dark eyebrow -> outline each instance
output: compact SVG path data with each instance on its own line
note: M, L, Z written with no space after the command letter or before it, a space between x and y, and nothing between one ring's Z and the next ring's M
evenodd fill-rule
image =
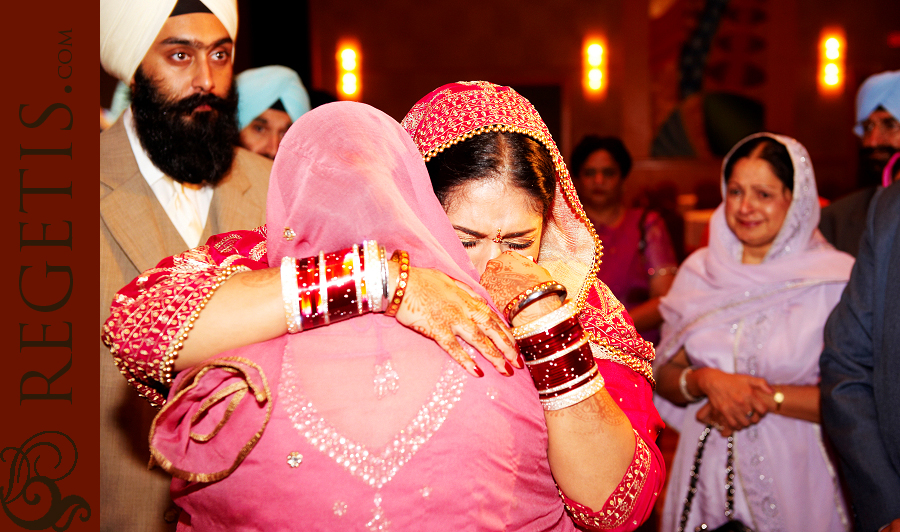
M231 37L225 37L215 42L208 46L199 40L179 37L171 37L159 42L163 45L180 45L189 46L196 49L216 48L226 44L230 44L234 42Z
M535 230L524 230L526 231L521 231L502 235L504 240L512 238L517 238L527 236L535 232Z
M268 125L268 121L260 115L253 119L251 122L258 122L263 124L264 125Z
M488 235L466 228L461 226L453 225L454 229L467 234L474 237L479 238L483 238Z
M476 238L484 238L488 236L488 235L457 225L453 225L454 229L467 234ZM529 235L536 231L533 229L513 233L503 234L503 239L517 238Z

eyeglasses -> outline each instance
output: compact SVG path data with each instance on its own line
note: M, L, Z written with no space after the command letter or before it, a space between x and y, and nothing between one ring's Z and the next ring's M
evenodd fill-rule
M892 134L900 132L900 121L891 116L890 117L880 118L874 120L870 119L865 120L861 123L865 135L871 133L880 128L884 130L884 133Z

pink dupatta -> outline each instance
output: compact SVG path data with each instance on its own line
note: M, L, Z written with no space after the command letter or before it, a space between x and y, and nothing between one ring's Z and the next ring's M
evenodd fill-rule
M369 315L234 350L176 377L167 402L154 422L151 444L153 460L174 475L173 499L186 510L182 529L254 530L395 528L399 530L530 529L573 531L549 471L544 415L527 371L518 371L510 378L491 371L478 380L466 374L437 344L381 314ZM275 162L268 196L267 243L269 264L278 264L283 256L305 257L373 237L390 249L407 249L413 266L439 269L488 296L475 280L475 272L431 188L423 160L405 132L389 116L361 103L340 102L323 106L302 116L284 137Z

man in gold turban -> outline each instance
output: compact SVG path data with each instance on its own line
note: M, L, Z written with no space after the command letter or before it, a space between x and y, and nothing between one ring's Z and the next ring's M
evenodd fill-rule
M114 292L161 259L198 245L215 233L256 227L265 223L265 204L271 161L236 146L238 135L232 66L238 19L236 0L100 0L100 60L105 70L131 87L132 104L114 124L101 134L100 161L100 324L107 317ZM156 410L134 392L118 372L107 348L101 344L100 408L101 454L100 479L101 485L100 514L101 531L173 531L179 514L168 496L170 477L148 470L148 429Z

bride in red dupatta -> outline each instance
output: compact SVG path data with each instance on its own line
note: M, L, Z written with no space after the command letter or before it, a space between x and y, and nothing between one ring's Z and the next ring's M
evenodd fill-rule
M510 88L480 81L448 84L433 91L414 105L402 122L428 163L434 185L435 179L433 164L457 146L476 136L496 132L518 134L534 140L550 153L555 171L555 191L551 208L543 220L543 229L537 263L548 271L553 279L563 284L577 307L579 319L586 333L609 395L627 417L639 437L631 466L622 481L607 501L602 519L585 507L571 501L566 503L578 523L601 528L635 528L647 518L664 480L665 473L662 456L655 442L663 424L652 402L654 382L651 367L654 354L652 345L641 338L623 306L597 276L602 253L602 246L582 207L563 159L544 122L530 102ZM489 288L498 306L505 303Z

